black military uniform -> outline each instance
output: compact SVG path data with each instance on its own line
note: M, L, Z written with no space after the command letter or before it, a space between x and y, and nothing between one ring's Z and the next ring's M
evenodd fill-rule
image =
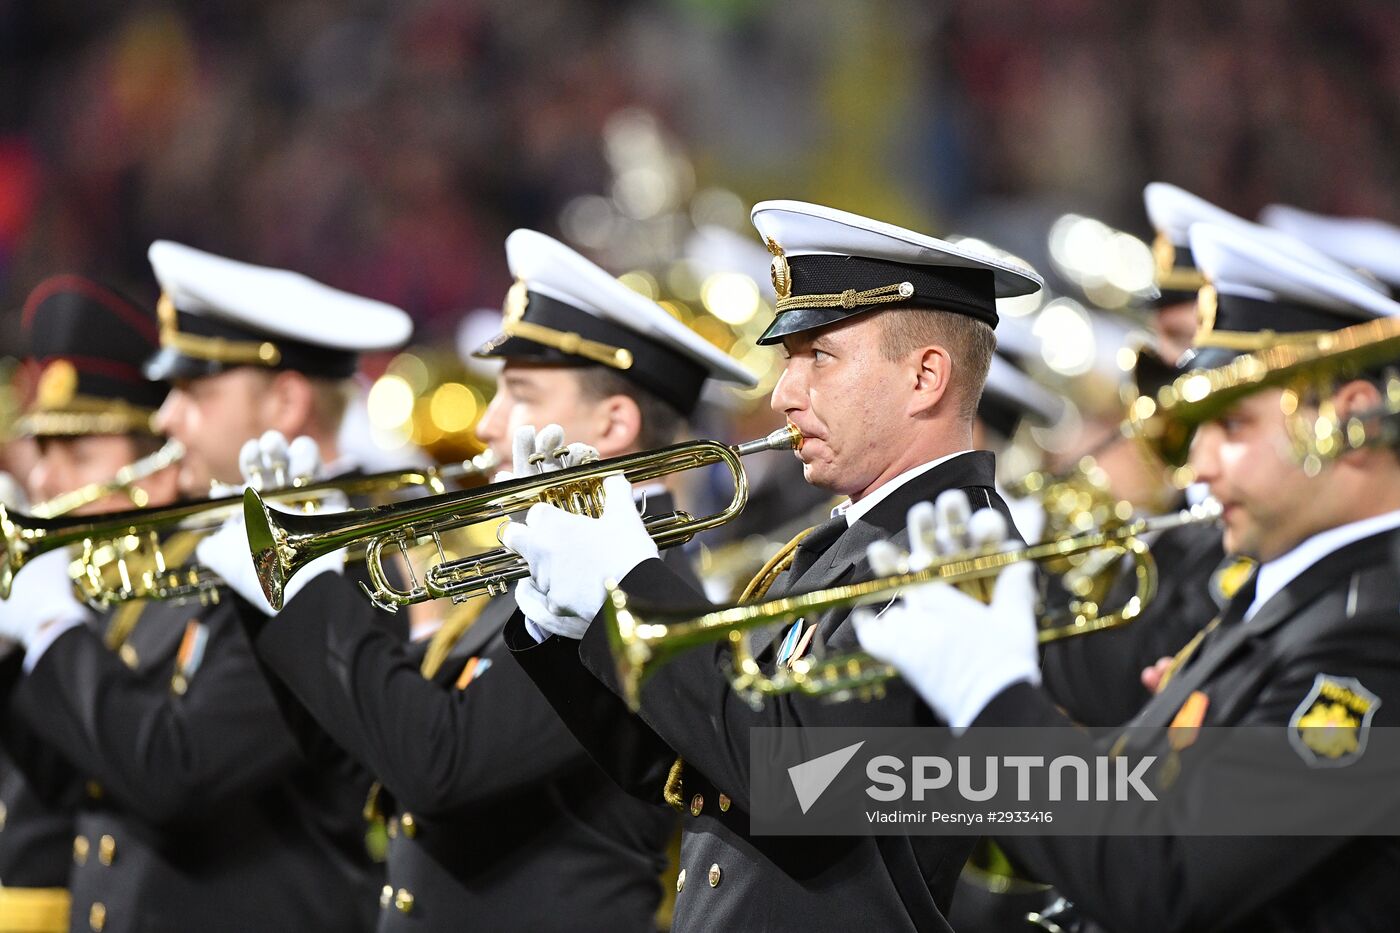
M1174 750L1166 729L1172 726L1277 726L1306 762L1364 752L1366 729L1398 722L1384 699L1400 688L1400 590L1392 563L1400 540L1400 512L1329 530L1333 543L1299 542L1292 553L1293 575L1276 591L1257 593L1268 564L1251 577L1202 636L1183 651L1167 684L1129 723L1131 748L1170 757ZM1113 930L1377 930L1390 928L1400 900L1393 878L1400 865L1400 841L1382 837L1022 837L997 840L1029 875L1051 881L1089 918ZM1212 284L1210 315L1205 315L1184 368L1220 366L1245 349L1267 347L1300 333L1334 329L1376 316L1400 314L1400 306L1338 271L1318 270L1250 235L1196 225L1190 235ZM1046 691L1021 683L1007 688L983 710L972 727L1068 725ZM1298 730L1330 695L1357 706L1331 710L1331 721L1354 741L1316 747ZM1182 773L1190 767L1189 747L1180 757ZM1084 753L1095 753L1086 736Z
M643 803L623 793L593 764L507 650L500 631L516 607L509 595L490 600L464 633L454 614L427 647L397 644L367 623L364 599L334 587L333 576L313 581L288 609L308 602L319 607L315 622L272 621L257 639L258 653L333 737L369 768L383 785L376 803L389 820L388 882L382 891L380 930L450 930L466 923L490 930L651 931L661 894L658 882L677 818L662 802ZM516 283L507 306L504 332L480 351L480 355L570 370L608 368L684 416L692 413L706 378L753 379L654 304L633 292L561 243L532 231L515 231L505 245ZM665 514L674 508L669 495L653 488L644 496L647 513ZM680 578L694 584L696 578L678 549L666 557Z
M883 700L838 705L799 695L774 696L756 713L729 685L730 652L724 647L699 647L660 667L642 691L639 717L627 716L604 626L597 619L579 644L556 636L537 643L519 616L507 625L506 638L521 663L593 756L624 786L652 801L663 795L685 812L674 929L825 929L948 930L944 918L957 876L973 840L962 838L792 838L751 835L749 730L760 725L935 725L933 714L901 683L892 683ZM949 309L995 323L994 295L1026 293L1040 284L1031 272L964 254L945 243L842 212L791 202L769 202L755 208L756 222L774 254L779 316L760 342L776 342L784 335L828 325L893 300L898 307ZM951 489L964 489L974 509L990 507L1011 518L994 487L994 456L986 451L964 452L889 484L883 498L852 523L842 514L812 530L792 552L792 563L768 590L772 596L872 578L865 548L878 539L905 542L907 509ZM703 604L660 561L647 560L620 582L623 589L645 605ZM831 653L854 650L857 639L845 613L834 613L799 625L788 641ZM774 640L758 657L770 669L791 653Z
M505 648L500 630L515 608L509 595L489 601L464 633L458 633L441 665L427 677L421 664L427 645L404 645L374 624L364 598L326 578L312 581L300 596L318 605L315 615L268 624L255 643L260 656L335 739L374 774L381 785L374 807L388 822L387 880L380 897L379 930L456 930L465 924L490 930L649 930L660 898L658 879L665 866L664 849L675 823L673 811L622 795L588 758Z
M33 400L15 426L17 435L44 438L70 438L109 434L153 439L150 418L166 393L166 385L145 380L139 367L156 343L156 323L152 313L101 284L76 275L59 275L43 281L29 294L21 319L37 378ZM54 748L34 739L25 725L8 715L0 751L0 931L67 930L69 913L68 883L74 835L74 814L80 804L82 787L71 781L35 784L20 767L20 762L58 762ZM8 709L9 688L19 676L23 652L11 646L0 669ZM112 620L105 615L93 621L94 631L105 631Z
M86 792L73 847L73 925L75 929L165 931L370 929L381 875L365 849L361 806L371 781L328 743L307 742L284 722L284 704L259 667L245 631L250 608L226 593L215 606L152 604L116 653L82 626L60 634L13 690L10 708L59 751ZM399 310L339 293L297 276L236 263L169 243L156 243L150 257L165 292L159 305L159 346L149 348L146 375L153 379L196 379L243 365L298 371L311 376L343 379L356 369L356 350L380 346L407 332L407 319Z
M1140 672L1163 657L1175 655L1222 609L1212 579L1225 560L1220 530L1212 525L1187 525L1165 531L1148 545L1159 570L1158 592L1141 614L1125 627L1047 644L1042 653L1043 684L1054 698L1079 724L1095 727L1115 727L1127 722L1151 698L1140 678ZM1136 580L1129 574L1118 580L1106 604L1121 607L1134 592Z
M1127 722L1151 697L1140 681L1141 670L1177 653L1218 613L1223 596L1213 589L1212 578L1225 559L1219 528L1206 525L1190 525L1163 531L1149 546L1160 576L1157 594L1141 615L1122 628L1052 643L1043 650L1042 667L1045 688L1081 725L1112 728ZM1174 186L1153 182L1145 191L1146 210L1156 232L1153 247L1156 296L1151 302L1154 312L1196 302L1197 291L1206 283L1190 248L1188 233L1192 222L1245 223L1217 207ZM1151 347L1140 351L1136 373L1137 390L1150 395L1176 375L1175 360L1163 360ZM1124 575L1111 594L1107 605L1121 606L1137 585L1131 574ZM1179 497L1173 507L1186 508L1186 497Z
M998 842L1031 877L1049 879L1085 915L1113 930L1379 930L1391 927L1400 899L1393 880L1400 867L1400 843L1391 838L1274 837L1024 837L999 838ZM1353 677L1382 700L1369 726L1394 726L1399 720L1383 701L1400 688L1399 589L1389 550L1400 544L1400 533L1391 531L1350 544L1315 564L1264 605L1247 623L1238 619L1254 593L1251 585L1239 594L1225 616L1168 685L1128 726L1162 729L1170 725L1194 690L1210 699L1201 724L1208 726L1291 725L1320 675L1340 681ZM1020 683L995 698L973 726L1067 725L1068 721L1042 692Z

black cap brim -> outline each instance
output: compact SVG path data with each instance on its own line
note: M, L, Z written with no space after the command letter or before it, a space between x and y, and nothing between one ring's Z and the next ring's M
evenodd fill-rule
M856 312L840 308L822 309L797 309L778 314L757 341L758 345L764 346L778 344L784 336L816 329L852 319L875 310L882 310L875 306Z
M145 377L153 381L164 381L168 382L208 377L227 370L229 366L220 362L188 356L173 347L161 347L142 365Z

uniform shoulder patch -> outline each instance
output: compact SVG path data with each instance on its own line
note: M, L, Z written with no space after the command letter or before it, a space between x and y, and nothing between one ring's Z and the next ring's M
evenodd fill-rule
M1355 678L1318 673L1311 688L1292 715L1289 724L1289 742L1306 763L1313 767L1338 767L1350 764L1364 753L1372 719L1382 700Z

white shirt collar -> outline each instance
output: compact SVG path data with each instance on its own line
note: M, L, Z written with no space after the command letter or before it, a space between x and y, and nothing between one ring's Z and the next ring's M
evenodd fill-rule
M846 516L848 527L859 520L873 508L903 485L939 465L963 454L970 453L970 449L952 453L909 469L888 481L858 501L847 500L833 508L831 514L833 518L840 514Z
M1257 572L1255 597L1244 617L1247 621L1268 601L1302 573L1327 556L1347 545L1382 532L1400 527L1400 509L1328 529L1311 536L1280 557L1261 565Z

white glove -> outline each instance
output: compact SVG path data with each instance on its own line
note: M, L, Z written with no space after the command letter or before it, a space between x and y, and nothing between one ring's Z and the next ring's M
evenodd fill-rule
M23 668L28 672L58 636L90 618L91 612L76 598L68 571L73 557L66 547L35 557L15 576L9 598L0 603L0 635L22 644L27 649Z
M248 487L282 488L294 481L304 482L316 479L320 469L319 446L309 437L299 436L289 444L279 432L268 431L261 438L246 442L240 453L240 470ZM264 614L272 617L277 614L264 595L253 564L242 511L238 510L214 533L200 541L196 549L198 561L216 574L231 589ZM318 558L299 571L284 587L284 606L313 579L323 573L344 573L345 550L339 550ZM319 513L343 511L347 504L343 497L322 498L316 506Z
M878 614L864 609L853 614L853 623L862 647L875 658L893 665L922 698L958 733L971 724L994 697L1016 682L1040 683L1035 605L1034 565L1026 562L1010 565L998 576L991 605L986 605L946 583L936 582L904 590L902 600ZM922 504L910 509L909 528L912 551L907 560L890 542L876 542L867 553L873 569L882 576L899 571L903 559L911 570L923 569L934 557L929 543L943 555L999 543L1006 535L1005 523L999 513L983 509L958 525L966 511L941 497L935 509Z
M658 556L658 549L648 533L634 502L630 483L621 475L610 476L603 481L604 506L599 519L576 515L550 505L536 504L528 510L525 523L507 522L500 538L505 546L521 555L529 564L534 587L543 598L551 616L572 616L584 621L583 631L602 606L606 595L605 584L622 580L639 563ZM533 619L540 628L568 637L581 638L582 632L573 626L554 625L549 618Z
M524 616L527 630L537 642L542 642L551 634L557 634L563 637L577 640L582 639L588 629L590 620L569 615L549 601L548 597L537 588L532 579L525 578L516 582L514 597Z
M493 482L502 482L513 478L550 472L599 460L597 449L582 443L563 444L564 431L558 424L550 424L536 433L534 425L522 425L517 428L513 437L512 469L498 472L493 478Z
M237 495L249 487L260 492L308 482L318 478L322 467L318 444L308 436L295 437L290 443L279 431L269 430L260 437L246 441L240 450L239 461L242 484L213 484L211 496Z

